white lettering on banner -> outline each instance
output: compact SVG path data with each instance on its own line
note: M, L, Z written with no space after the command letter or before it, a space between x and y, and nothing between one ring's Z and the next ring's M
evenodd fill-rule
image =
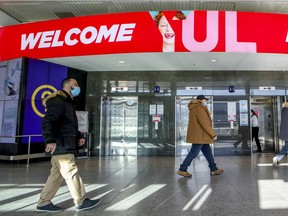
M64 38L66 44L70 46L72 46L78 43L78 40L77 39L73 39L72 41L71 36L74 34L78 35L81 31L79 30L81 29L76 28L73 28L71 29L66 33L65 38L65 40Z
M130 41L132 38L131 34L132 36L133 30L131 29L134 29L136 24L135 23L133 24L122 24L120 28L118 36L116 40L117 41Z
M84 29L83 30L80 35L80 41L85 44L91 44L94 40L95 42L95 40L97 36L97 29L94 27L90 27L92 26L88 27L87 27ZM91 34L90 38L87 38L87 34L89 34L90 32Z
M195 29L194 22L194 18L195 14L192 10L186 19L187 20L183 20L183 27L182 38L184 46L190 51L199 51L208 52L213 50L217 46L219 39L219 11L207 11L207 30L206 39L202 42L195 41L195 37L194 33ZM225 30L226 34L225 35L226 51L231 52L251 52L256 53L256 42L237 42L237 12L229 12L225 11Z
M194 19L195 15L194 11L191 11L186 19L187 20L183 20L183 43L186 48L190 51L200 51L207 52L212 50L217 46L219 33L218 32L219 27L218 26L218 12L216 11L207 11L207 34L206 38L203 42L199 42L195 40L194 32L195 30L194 23Z
M287 32L286 41L287 43L288 41L288 34Z
M256 43L248 42L238 42L237 39L237 14L236 12L232 12L226 11L226 51L231 52L249 52L256 53Z
M110 35L109 42L111 42L115 41L115 40L117 33L117 31L119 27L119 25L113 25L108 31L107 26L101 26L99 30L99 33L97 38L96 43L101 43L103 36L106 40Z
M41 37L42 33L43 32L38 32L35 37L34 39L34 33L30 33L28 37L29 38L26 38L26 34L22 34L21 37L21 50L25 50L28 45L29 45L29 49L33 49L35 46L40 37Z
M52 38L55 32L56 31L46 31L48 32L43 32L42 35L41 40L40 38L39 48L46 48L51 46L51 44Z
M59 41L59 37L61 32L61 30L56 30L54 38L53 39L51 47L52 45L52 47L63 46L64 41Z
M65 44L69 46L75 45L80 42L84 44L90 44L94 42L96 43L100 43L104 40L109 38L109 42L131 41L132 37L133 31L137 23L130 23L128 24L118 24L112 25L110 29L105 25L99 27L99 31L93 26L89 26L83 29L82 31L78 28L73 28L67 31L64 37L64 41L61 41L60 38L62 31L58 30L54 31L55 30L40 32L38 32L35 36L34 33L26 34L21 34L21 50L39 48L57 47L62 46ZM35 45L39 42L38 47Z

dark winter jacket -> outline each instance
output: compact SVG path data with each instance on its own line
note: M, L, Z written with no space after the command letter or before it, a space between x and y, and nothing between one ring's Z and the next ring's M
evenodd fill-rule
M285 102L283 105L282 113L281 117L280 132L279 138L283 140L288 140L288 102Z
M72 153L76 153L79 139L82 138L81 134L78 130L78 122L75 110L73 101L69 94L63 90L61 90L49 95L48 97L43 100L43 104L46 108L46 113L43 119L42 126L42 131L45 142L45 144L56 143L57 147L53 155L62 154Z
M188 106L189 110L189 121L187 131L187 143L198 144L210 144L214 143L213 137L217 135L212 127L212 122L209 111L208 110L206 106L203 106L201 100L192 100L189 104Z

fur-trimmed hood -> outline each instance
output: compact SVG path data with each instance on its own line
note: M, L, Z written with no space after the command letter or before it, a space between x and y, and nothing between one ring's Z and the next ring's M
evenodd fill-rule
M50 94L45 98L43 99L42 104L45 108L46 106L47 99L48 101L49 99L57 96L58 95L60 95L66 98L67 98L67 95L61 90L59 90L55 92Z
M286 107L284 108L288 108L288 102L284 102L283 104L283 108Z
M189 104L188 105L189 110L193 109L198 106L201 105L202 105L202 101L200 100L191 100Z

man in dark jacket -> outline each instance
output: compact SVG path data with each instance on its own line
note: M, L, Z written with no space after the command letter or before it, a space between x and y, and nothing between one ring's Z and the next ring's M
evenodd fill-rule
M43 100L43 104L46 108L46 113L43 119L42 126L42 131L46 146L45 151L51 155L51 171L46 183L40 195L40 198L37 204L36 210L44 212L58 212L63 209L54 205L51 201L57 192L63 181L65 178L65 180L75 204L76 211L80 211L92 208L99 204L100 200L91 200L87 198L82 180L79 175L74 155L77 151L78 146L84 145L85 141L78 129L78 122L74 105L73 97L79 96L80 91L80 87L75 79L65 78L62 83L62 87L63 89L52 94Z

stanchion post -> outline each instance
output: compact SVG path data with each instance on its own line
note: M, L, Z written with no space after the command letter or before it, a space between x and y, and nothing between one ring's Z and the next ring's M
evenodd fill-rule
M31 136L28 136L28 150L27 163L26 167L29 167L30 159L30 146Z
M91 136L90 138L91 134L89 133L87 133L87 138L88 138L87 142L88 140L87 145L87 156L90 157L90 148Z

